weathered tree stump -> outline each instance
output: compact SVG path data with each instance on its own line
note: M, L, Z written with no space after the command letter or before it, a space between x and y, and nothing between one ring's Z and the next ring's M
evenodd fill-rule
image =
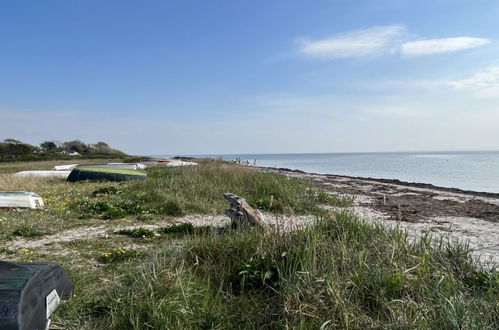
M234 194L230 193L225 193L224 198L229 201L230 205L225 211L225 213L232 221L232 226L238 228L236 227L253 226L258 225L266 231L272 231L271 226L264 220L262 216L247 203L245 199Z

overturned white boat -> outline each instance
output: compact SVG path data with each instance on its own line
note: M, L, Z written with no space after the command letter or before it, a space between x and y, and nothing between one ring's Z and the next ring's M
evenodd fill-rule
M39 177L52 177L56 178L67 179L67 178L71 172L72 171L55 170L57 171L24 171L18 172L13 175L16 177L28 177L32 176Z
M193 166L198 165L198 163L190 161L185 161L173 159L173 160L170 161L166 163L165 162L165 166L173 167L184 166Z
M178 159L161 159L159 160L155 160L145 161L139 164L140 165L147 167L162 166L174 167L183 166L191 166L198 165L198 163L191 161L185 161Z
M5 191L0 191L0 209L5 208L28 208L35 209L44 207L44 203L42 198L34 192L27 192Z
M118 169L122 169L139 170L144 169L147 167L143 164L139 163L109 163L105 165L98 165L101 167L111 168Z
M80 164L69 164L65 165L59 165L54 167L53 170L56 171L70 171L79 165Z

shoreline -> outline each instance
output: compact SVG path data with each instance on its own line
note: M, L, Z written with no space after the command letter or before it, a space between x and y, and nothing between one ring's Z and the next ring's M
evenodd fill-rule
M452 241L467 242L470 246L472 253L486 263L491 262L497 266L499 262L499 194L464 190L453 188L440 187L430 184L405 182L394 179L384 179L353 177L341 175L310 173L295 169L262 167L256 166L256 170L273 173L279 173L294 178L303 179L331 194L348 195L354 197L354 205L352 211L360 217L368 221L392 227L399 227L408 231L411 235L418 236L428 235L445 237Z
M382 183L395 184L404 186L422 188L438 190L462 194L467 194L482 197L499 198L499 193L490 192L484 191L478 191L453 187L449 187L439 186L429 183L417 182L413 182L405 181L397 179L377 178L369 177L353 176L337 174L325 173L308 172L301 170L282 167L276 167L256 166L257 168L278 170L286 172L291 172L316 175L360 180L373 181Z

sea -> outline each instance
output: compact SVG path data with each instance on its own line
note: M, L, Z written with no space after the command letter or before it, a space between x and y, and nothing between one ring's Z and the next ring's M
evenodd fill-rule
M287 154L244 154L222 155L208 155L226 160L240 159L259 166L295 169L314 173L343 175L361 177L396 179L408 182L429 183L438 186L456 188L475 191L499 193L499 151L450 151L448 152L400 152L378 153L319 153Z

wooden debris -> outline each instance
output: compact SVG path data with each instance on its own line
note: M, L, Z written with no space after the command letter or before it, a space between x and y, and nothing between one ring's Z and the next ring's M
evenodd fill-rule
M253 226L258 225L266 231L272 231L272 227L264 220L262 216L247 203L245 199L234 194L230 193L225 193L224 198L229 201L230 205L225 211L225 214L231 218L233 227L249 226Z

